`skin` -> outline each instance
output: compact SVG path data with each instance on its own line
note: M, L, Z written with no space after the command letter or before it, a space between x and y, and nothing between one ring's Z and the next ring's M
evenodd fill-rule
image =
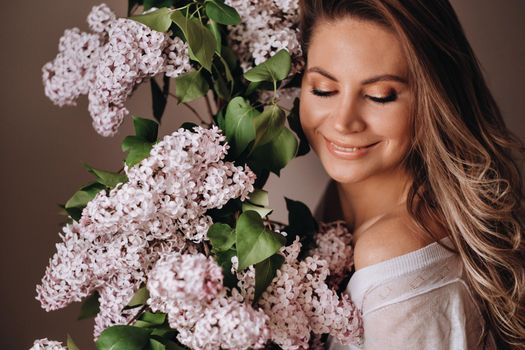
M415 98L408 84L408 65L397 37L387 29L372 22L347 17L330 22L320 21L314 29L309 47L307 65L302 82L300 112L301 123L310 144L322 163L327 173L337 184L342 214L353 229L353 238L356 268L416 249L429 243L416 234L405 208L407 194L412 178L401 165L401 161L408 151L411 143L410 111ZM366 145L379 142L368 154L358 159L341 159L328 151L326 139L349 145ZM373 231L382 232L382 236L377 232L368 242L383 242L383 249L377 249L374 258L374 250L368 243L368 258L358 262L358 241ZM313 89L320 90L330 95L324 98L314 94ZM378 98L389 98L390 102L378 103ZM391 231L385 236L385 226Z

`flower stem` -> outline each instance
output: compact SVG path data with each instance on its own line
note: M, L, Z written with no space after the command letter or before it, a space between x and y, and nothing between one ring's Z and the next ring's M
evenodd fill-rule
M208 94L207 94L203 97L205 97L206 106L210 117L211 122L213 123L213 117L214 113L213 113L212 109L208 96Z
M141 315L148 307L147 303L146 305L143 305L135 315L128 323L128 325L130 325L138 319Z

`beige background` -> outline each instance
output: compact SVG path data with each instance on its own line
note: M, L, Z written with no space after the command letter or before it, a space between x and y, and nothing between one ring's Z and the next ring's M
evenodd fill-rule
M49 258L54 252L62 217L58 215L57 203L62 203L78 188L92 179L80 165L85 162L104 169L118 169L123 155L119 146L122 138L131 132L131 122L127 120L115 138L106 139L99 136L92 129L84 97L77 107L57 108L44 96L41 80L41 66L55 56L59 39L64 29L77 26L86 31L85 16L98 1L78 1L52 0L48 1L16 1L4 2L4 14L1 22L0 41L3 45L0 66L2 70L1 99L0 154L2 167L0 184L2 233L0 314L1 322L0 349L28 349L34 339L45 337L64 341L67 333L71 334L82 350L95 349L91 341L92 321L75 321L79 305L73 305L64 310L47 313L42 310L35 298L35 285L40 281ZM525 124L522 112L525 52L525 0L452 0L484 69L488 80L510 128L525 140ZM293 161L283 173L279 181L273 176L269 183L272 206L281 214L284 206L283 196L301 200L314 208L328 180L314 154ZM184 109L178 109L171 100L160 134L166 134L178 126L182 120L192 120L192 116ZM149 87L144 85L127 104L133 114L150 117ZM107 2L120 16L125 14L126 0L112 0ZM281 215L276 215L276 219L285 220Z

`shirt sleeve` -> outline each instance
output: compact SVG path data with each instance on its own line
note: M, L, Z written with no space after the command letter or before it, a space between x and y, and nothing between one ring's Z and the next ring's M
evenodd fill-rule
M482 344L477 344L482 324L480 324L482 319L476 304L472 300L464 283L459 280L413 295L405 295L398 299L377 306L364 315L364 349L416 349L420 350L483 349ZM376 293L382 293L379 288Z

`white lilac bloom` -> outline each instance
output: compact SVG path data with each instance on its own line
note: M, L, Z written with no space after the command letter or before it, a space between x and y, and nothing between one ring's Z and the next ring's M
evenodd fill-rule
M33 346L28 350L67 350L67 348L63 346L61 342L48 340L47 338L42 338L44 339L39 339L34 341Z
M148 272L161 255L171 252L198 253L197 244L207 239L207 231L213 220L205 213L208 209L219 208L235 197L245 200L254 189L255 175L248 167L236 166L232 163L224 161L229 146L225 141L225 137L217 126L207 129L197 126L192 131L181 128L154 145L149 156L134 167L124 167L129 181L118 185L110 191L101 191L84 209L79 221L65 226L61 235L62 242L57 244L57 251L52 258L40 285L37 286L37 298L47 311L65 307L72 302L79 301L97 291L100 296L101 311L96 318L95 336L110 325L127 323L133 316L131 310L121 311L133 294L146 280Z
M282 49L287 49L292 56L292 74L301 70L304 65L302 57L302 52L298 38L299 0L226 0L225 3L235 8L241 17L241 24L234 26L229 26L229 32L228 37L230 45L240 58L242 67L245 71L265 61Z
M153 310L167 313L170 326L178 331L177 340L183 344L195 350L206 349L230 349L263 348L269 337L268 316L261 310L255 310L250 304L241 302L227 296L227 291L223 284L222 269L213 258L198 254L190 254L170 253L159 260L149 274L147 285L150 296L148 303Z
M87 21L93 33L82 32L77 28L66 30L59 44L59 51L56 57L42 67L42 75L46 96L59 106L75 105L79 95L88 95L89 109L95 130L103 136L114 136L125 116L129 113L124 104L138 84L160 73L164 73L169 77L176 77L191 70L187 44L177 37L171 38L169 33L157 32L142 24L126 18L117 18L107 5L101 4L92 8Z
M271 340L284 349L300 349L307 348L311 342L311 333L319 335L327 333L336 338L341 344L357 343L361 342L363 331L361 314L352 302L347 294L339 295L326 284L326 280L330 273L327 261L320 259L317 255L307 257L302 261L297 260L301 247L298 236L291 245L281 248L280 253L285 256L285 261L277 273L269 287L263 293L258 304L270 318L270 328ZM232 260L233 266L232 271L237 273L239 280L238 286L245 303L251 303L254 297L255 271L252 266L242 272L236 272L238 264L235 256Z

